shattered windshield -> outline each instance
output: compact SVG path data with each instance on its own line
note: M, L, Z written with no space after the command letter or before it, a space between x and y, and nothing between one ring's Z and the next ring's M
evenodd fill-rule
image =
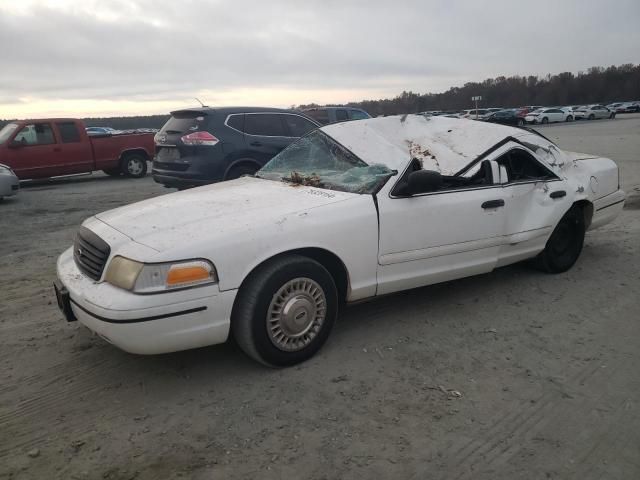
M345 149L320 130L315 130L306 136L293 143L267 163L255 176L261 178L287 182L295 184L348 192L365 194L375 192L385 183L388 178L398 172L380 164L369 165Z

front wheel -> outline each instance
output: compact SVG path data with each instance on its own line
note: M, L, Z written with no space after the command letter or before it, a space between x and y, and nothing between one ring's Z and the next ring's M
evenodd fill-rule
M548 240L544 250L540 253L536 259L536 263L540 269L549 273L561 273L570 269L576 262L582 250L585 236L585 224L583 212L580 207L573 206L562 218L557 225Z
M231 326L234 338L243 351L252 358L268 366L282 367L296 364L304 361L313 356L322 346L328 337L337 316L338 304L337 288L331 275L321 264L309 258L297 254L272 260L260 267L244 282L238 294L232 315Z
M566 118L566 122L573 122L574 119L573 116L569 115L571 116L569 116Z
M545 117L543 118L541 123L544 124L548 124L549 121L547 117Z
M595 119L595 115L594 114L590 114L588 117L588 120L593 120Z
M121 164L121 170L126 176L134 178L141 178L145 176L147 172L147 161L146 157L140 154L135 153L133 154L129 154L123 157Z

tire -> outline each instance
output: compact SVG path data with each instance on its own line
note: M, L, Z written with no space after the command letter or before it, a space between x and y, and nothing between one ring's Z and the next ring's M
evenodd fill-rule
M614 119L616 114L615 113L611 113L609 117L609 119Z
M257 165L253 165L245 163L239 164L231 167L225 176L225 180L231 180L239 178L244 175L252 175L256 173L259 167Z
M121 168L113 168L111 169L103 169L103 172L108 175L111 176L119 176L123 173L122 172Z
M147 172L147 159L144 155L136 153L126 154L122 159L121 164L121 170L124 175L133 178L141 178L145 176Z
M517 126L520 127L524 126L525 125L525 121L523 119L519 118L518 120L517 118Z
M544 117L541 122L543 124L548 124L549 122L548 118L546 117Z
M593 120L595 119L595 115L594 114L590 114L588 117L588 120Z
M268 366L283 367L300 363L310 358L322 347L329 335L335 321L338 309L338 297L336 285L330 273L319 263L309 258L297 254L274 259L259 267L242 285L234 306L231 322L232 333L240 348L250 357ZM284 313L288 308L291 313L287 317Z
M566 119L566 122L573 122L574 120L573 116L569 115Z
M583 210L577 206L573 206L559 221L546 244L545 248L536 258L537 267L548 273L561 273L570 269L578 259L583 247L585 232L585 224Z

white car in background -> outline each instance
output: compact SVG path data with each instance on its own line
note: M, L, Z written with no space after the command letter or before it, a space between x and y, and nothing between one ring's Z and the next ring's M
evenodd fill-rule
M606 107L602 105L592 105L581 107L574 111L575 118L576 120L581 119L591 120L600 119L610 118L611 119L615 118L616 112L611 110Z
M13 171L9 166L0 163L0 201L5 197L13 196L17 194L19 190L19 180Z
M618 183L618 168L612 160L591 155L566 152L536 132L494 124L420 115L404 115L333 124L317 129L288 146L254 175L162 196L95 215L83 223L72 246L58 258L55 286L58 304L69 321L77 320L113 344L131 353L154 354L224 343L231 334L249 356L272 367L296 364L314 355L328 338L341 304L487 272L502 266L533 258L545 272L560 273L570 269L581 254L585 231L611 222L622 210L625 196Z
M562 122L570 122L574 120L573 112L566 111L557 107L550 108L543 108L529 113L525 116L525 120L527 123L540 124L544 124Z

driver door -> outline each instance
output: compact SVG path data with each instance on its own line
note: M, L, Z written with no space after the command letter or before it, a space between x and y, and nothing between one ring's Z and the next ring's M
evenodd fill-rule
M499 175L489 174L492 178L486 179L485 184L455 188L446 187L433 192L403 197L391 194L379 195L380 237L378 266L378 294L384 294L491 271L496 264L505 226L504 196L502 186L493 178ZM476 175L481 168L480 164L469 171L469 176Z

